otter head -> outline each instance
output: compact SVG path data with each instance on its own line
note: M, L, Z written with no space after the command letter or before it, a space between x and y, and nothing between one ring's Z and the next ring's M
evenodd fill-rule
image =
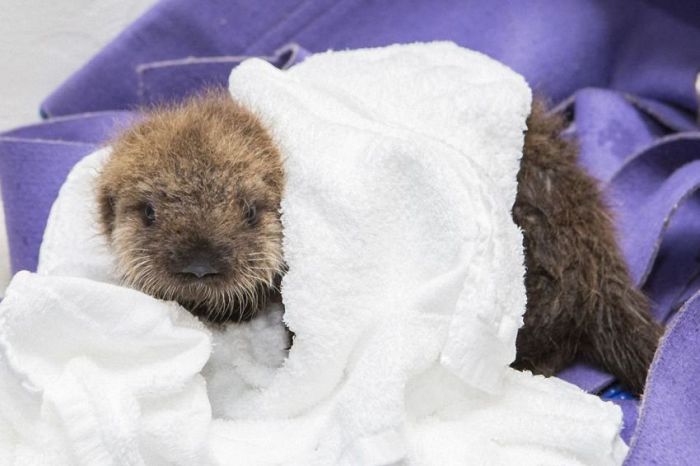
M112 145L112 153L96 181L100 225L116 258L117 269L125 284L162 299L177 301L194 314L213 321L249 318L264 305L266 297L276 289L284 269L282 254L282 230L279 211L284 179L280 152L255 116L232 100L229 95L219 92L192 99L178 106L152 110L138 123L123 133Z

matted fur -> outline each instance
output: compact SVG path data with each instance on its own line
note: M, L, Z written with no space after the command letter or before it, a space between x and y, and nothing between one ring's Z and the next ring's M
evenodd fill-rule
M117 258L117 266L126 284L162 299L176 300L195 314L213 321L249 318L275 290L284 267L282 255L282 231L279 210L284 181L281 155L264 128L253 114L232 100L225 91L212 91L174 106L156 108L147 112L144 118L113 141L113 151L98 178L97 193L101 226ZM180 273L190 251L201 249L211 251L219 274L200 278ZM151 223L146 214L147 205L152 207L155 218Z

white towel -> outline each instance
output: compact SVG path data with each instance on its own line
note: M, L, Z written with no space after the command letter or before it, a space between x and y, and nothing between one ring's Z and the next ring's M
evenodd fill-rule
M410 464L620 464L627 449L619 437L620 409L563 382L509 369L515 353L514 341L525 305L522 236L510 217L531 92L522 77L496 61L446 42L320 54L283 72L260 60L247 60L231 73L231 94L259 115L283 151L288 182L283 202L284 249L289 271L283 280L284 320L297 336L287 356L281 310L276 308L255 321L212 333L181 308L114 284L110 253L95 230L91 184L108 151L101 151L82 160L69 176L53 208L42 247L39 274L19 273L0 308L0 457L6 464L87 464L315 464L380 465L404 461Z

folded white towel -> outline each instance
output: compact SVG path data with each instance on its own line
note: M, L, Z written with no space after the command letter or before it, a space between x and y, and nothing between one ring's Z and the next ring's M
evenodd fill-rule
M388 464L405 460L412 464L620 464L627 448L618 436L621 420L619 409L564 382L511 370L515 337L525 305L522 237L510 216L531 92L521 76L485 56L445 42L321 54L283 73L261 60L247 60L231 73L231 95L260 115L283 151L288 182L283 202L284 248L289 270L283 281L284 319L297 336L287 358L281 309L273 309L260 319L211 333L179 307L106 282L114 282L109 252L94 228L91 182L108 152L103 150L81 161L68 178L51 213L41 253L40 274L17 274L0 309L0 459L25 465L51 459L51 464Z

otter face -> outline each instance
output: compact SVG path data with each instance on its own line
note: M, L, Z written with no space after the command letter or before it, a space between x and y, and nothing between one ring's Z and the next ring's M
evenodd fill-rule
M127 285L162 299L177 301L193 313L210 321L240 320L249 318L264 305L268 296L277 289L284 267L282 255L282 229L279 211L284 181L281 157L276 147L255 116L233 102L228 95L221 93L193 99L180 106L153 111L114 142L112 154L99 176L97 186L100 223L117 260L118 271Z

